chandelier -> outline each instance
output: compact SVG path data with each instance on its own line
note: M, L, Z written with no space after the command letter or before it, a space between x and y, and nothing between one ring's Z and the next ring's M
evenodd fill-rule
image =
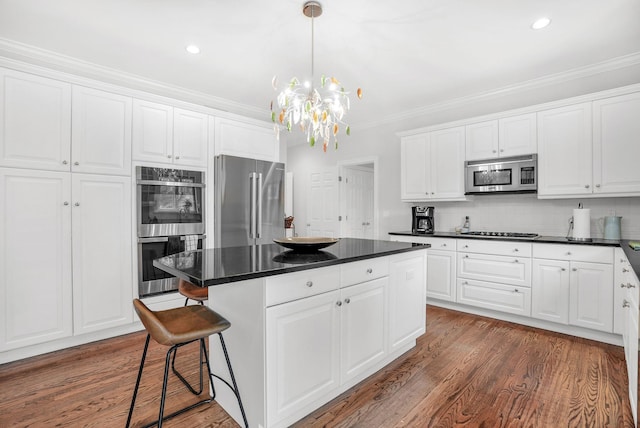
M303 14L311 19L311 81L300 82L296 77L291 78L278 95L275 104L271 101L271 118L274 123L274 129L278 138L281 128L291 132L294 127L298 127L306 136L308 145L313 146L322 140L324 152L332 140L336 150L338 146L338 135L342 129L346 135L350 135L350 126L343 121L343 117L350 107L349 94L335 77L320 76L319 87L314 86L314 19L322 14L322 8L319 2L309 1L303 5ZM275 75L272 81L273 88L277 91L278 80ZM358 98L362 99L362 90L358 88L356 94Z

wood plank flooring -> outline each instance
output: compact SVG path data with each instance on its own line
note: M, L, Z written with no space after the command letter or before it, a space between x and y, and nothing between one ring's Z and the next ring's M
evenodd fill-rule
M380 372L366 380L297 423L296 427L609 427L633 427L628 397L623 348L481 317L427 306L427 333L419 339L418 346ZM0 427L124 427L146 333L141 332L61 351L0 366ZM157 416L165 348L152 341L132 426L139 426ZM233 427L237 426L216 403L198 408L165 423L166 427ZM171 374L166 412L195 399ZM191 345L180 350L177 363L186 372L197 370L197 347Z

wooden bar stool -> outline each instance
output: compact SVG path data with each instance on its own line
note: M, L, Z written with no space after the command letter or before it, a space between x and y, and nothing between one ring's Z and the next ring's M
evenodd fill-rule
M246 428L248 424L222 333L231 325L227 320L211 309L203 305L194 305L160 311L151 311L137 298L133 302L135 310L147 331L147 335L127 420L126 427L129 427L131 420L148 348L151 336L158 344L169 346L166 356L159 414L158 420L146 425L145 428L156 425L160 428L164 421L215 399L216 393L213 384L213 376L225 383L235 393L243 419ZM206 364L207 370L211 384L212 396L181 409L165 417L164 410L170 363L171 357L178 348L196 341L200 341L200 392L196 392L183 377L176 372L179 378L191 392L197 395L202 392L203 385L202 372L202 365ZM226 361L232 384L211 372L208 355L204 338L214 334L218 334Z
M200 287L190 283L184 280L180 279L179 281L178 288L179 293L186 297L185 306L187 305L189 300L193 300L198 302L199 304L203 305L204 301L208 300L208 287Z

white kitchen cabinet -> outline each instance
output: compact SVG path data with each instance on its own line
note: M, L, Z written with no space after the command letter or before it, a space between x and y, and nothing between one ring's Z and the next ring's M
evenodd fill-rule
M131 176L131 136L132 114L132 98L80 86L72 86L72 124L71 155L72 165L70 169L74 172L120 175Z
M218 156L222 154L278 162L280 161L280 145L272 125L268 123L259 121L252 121L248 119L237 120L210 116L210 128L215 128L214 149L214 154Z
M465 130L464 126L430 132L425 134L402 137L401 142L401 200L408 201L464 200L464 167L465 145Z
M640 282L631 268L622 272L621 285L620 290L624 290L624 294L621 299L616 301L615 307L623 312L623 318L624 322L622 330L623 342L625 353L625 358L627 369L630 401L634 422L637 426L638 388L638 367L639 311L640 313L638 290L640 287ZM621 249L616 248L616 267L626 266L630 267L628 260Z
M528 113L524 114L502 118L498 119L499 127L499 157L514 156L535 153L537 152L537 146L536 113Z
M131 179L127 177L86 174L72 174L72 225L74 334L77 335L131 323L133 314L131 309L132 293L132 258Z
M129 177L107 176L4 168L0 170L3 190L2 229L2 288L6 304L2 317L5 335L0 341L0 350L8 350L131 323L132 278L131 263L131 183Z
M536 127L536 114L525 114L472 124L466 126L466 160L475 160L531 154L537 152Z
M0 68L0 166L42 169L58 171L69 171L71 143L71 84L26 73Z
M614 294L614 317L613 332L617 334L623 335L626 327L626 317L627 311L624 304L625 300L628 301L631 293L637 302L638 298L638 288L633 281L634 276L632 268L624 252L621 248L615 248L614 253L614 280L613 284Z
M0 214L0 300L2 307L0 314L0 351L4 351L71 336L72 332L72 318L71 197L71 179L68 173L26 170L10 168L0 168L0 191L2 206Z
M340 320L341 312L337 302L341 302L339 290L322 294L267 308L266 313L266 377L267 426L272 426L303 408L322 399L340 384Z
M133 159L139 161L157 162L175 165L203 167L207 167L208 123L208 115L157 103L135 99L133 99Z
M457 302L476 307L525 316L530 316L531 310L531 292L530 288L463 278L457 278Z
M414 340L425 332L426 313L425 308L425 256L422 254L411 257L405 254L390 256L389 291L389 353L394 351Z
M640 132L640 91L626 95L598 100L593 102L593 178L595 186L594 193L599 194L629 196L640 194L640 170L637 166L637 161L640 157L640 142L638 138Z
M584 262L571 262L570 285L570 296L569 319L570 324L607 332L613 332L613 291L612 287L613 271L611 264L607 264Z
M487 281L524 287L530 287L531 281L531 257L520 257L504 256L492 254L482 254L458 252L457 258L458 277L483 281Z
M532 276L532 308L531 317L564 324L569 324L569 292L570 262L563 260L533 259Z
M593 189L592 168L592 150L591 103L584 103L538 112L538 177L539 181L538 196L571 195L580 195L591 194Z

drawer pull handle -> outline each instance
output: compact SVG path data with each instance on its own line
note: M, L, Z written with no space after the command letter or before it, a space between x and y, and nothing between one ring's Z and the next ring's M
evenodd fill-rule
M629 289L637 287L634 285L636 284L628 283L626 284L621 284L621 288L627 288Z
M366 273L371 274L373 272L372 268L368 268L366 271Z
M350 302L350 298L346 298L345 301L346 304L349 304Z
M313 286L313 282L311 281L307 281L306 284L307 287L311 287Z
M623 283L621 283L620 286L622 288L626 288L626 285Z
M342 300L341 302L340 300L336 302L336 305L340 307L341 305L342 307Z
M623 308L627 308L630 307L630 303L625 299L624 298L622 306Z

